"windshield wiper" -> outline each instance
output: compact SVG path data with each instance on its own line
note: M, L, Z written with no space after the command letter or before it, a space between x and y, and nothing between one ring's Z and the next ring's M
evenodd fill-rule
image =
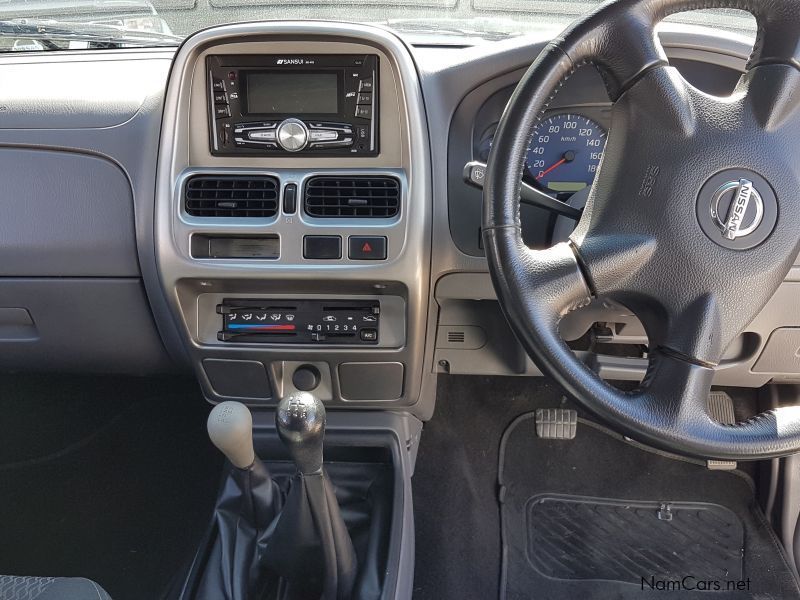
M136 30L104 24L82 23L59 21L53 20L21 19L19 20L0 20L0 37L7 37L36 40L44 42L53 42L58 40L71 41L81 41L118 46L177 46L183 41L181 37L165 33L141 30Z

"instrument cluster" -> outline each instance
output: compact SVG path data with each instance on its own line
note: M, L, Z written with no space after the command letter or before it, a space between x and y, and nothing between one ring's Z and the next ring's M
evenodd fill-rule
M561 110L549 113L540 120L533 131L525 164L524 181L559 200L566 201L575 193L591 185L602 160L607 134L608 108L582 106L580 110ZM476 154L478 159L484 163L489 159L496 123L486 131L478 143Z

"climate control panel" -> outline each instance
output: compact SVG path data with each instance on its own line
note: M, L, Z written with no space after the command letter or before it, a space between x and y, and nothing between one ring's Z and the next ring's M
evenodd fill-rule
M227 299L217 306L217 313L222 316L222 327L218 334L219 341L244 343L377 345L379 340L381 304L376 300L268 300Z

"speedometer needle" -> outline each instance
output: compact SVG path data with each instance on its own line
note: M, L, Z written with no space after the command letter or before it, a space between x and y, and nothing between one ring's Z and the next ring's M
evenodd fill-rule
M537 181L561 165L567 162L571 162L575 157L575 153L571 151L566 151L561 159L542 172L537 176L535 178Z

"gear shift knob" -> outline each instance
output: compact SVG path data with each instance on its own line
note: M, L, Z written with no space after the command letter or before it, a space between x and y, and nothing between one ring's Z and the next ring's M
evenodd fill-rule
M212 442L229 460L236 468L246 469L253 465L255 457L252 434L252 415L246 406L238 402L228 401L221 403L214 407L209 416L207 423L208 434Z
M323 442L325 430L326 412L323 403L315 396L309 392L299 391L290 394L281 400L276 410L276 426L281 439L289 451L300 473L307 475L321 472L323 457Z

